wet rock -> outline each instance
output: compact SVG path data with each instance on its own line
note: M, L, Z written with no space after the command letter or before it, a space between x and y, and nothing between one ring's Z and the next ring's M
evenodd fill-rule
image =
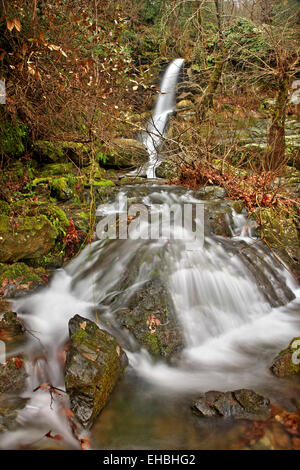
M0 320L0 339L3 341L19 341L20 339L24 339L25 333L26 331L22 322L17 316L16 312L6 312Z
M230 392L211 391L202 395L193 402L192 408L194 412L200 416L211 417L221 417L239 419L255 419L266 420L270 415L270 401L264 397L251 390L245 389L241 389Z
M252 274L255 282L266 299L272 307L276 307L284 305L295 298L294 294L286 284L284 277L275 269L281 267L278 261L274 257L270 263L270 253L265 245L259 243L260 253L254 247L250 246L240 251L240 255L244 263Z
M133 335L139 344L144 347L154 356L163 357L168 359L181 350L183 346L183 335L175 313L173 304L167 289L164 283L161 279L154 279L145 283L143 287L137 290L130 300L127 308L122 308L116 313L116 318L120 325L128 329Z
M270 368L273 374L279 377L285 377L300 374L300 337L297 337L292 340L287 348L281 351L278 355L274 360Z
M218 209L214 206L210 204L205 204L205 228L207 229L209 228L210 233L218 236L227 237L232 237L232 232L229 226L232 226L232 215L230 207L218 205Z
M108 333L102 330L93 322L76 314L69 322L70 346L67 356L65 371L65 380L66 390L69 395L71 404L71 408L77 418L84 427L89 428L106 404L114 387L119 379L122 375L127 364L127 357L115 339Z
M0 364L0 398L2 393L9 393L15 395L22 393L25 389L27 376L22 358L15 356L7 359L5 363Z

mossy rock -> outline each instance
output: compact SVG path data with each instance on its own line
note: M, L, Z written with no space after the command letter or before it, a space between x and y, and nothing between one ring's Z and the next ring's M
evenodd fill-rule
M288 347L280 352L278 356L274 360L270 368L273 374L279 377L286 377L295 375L300 373L300 337L295 337L290 343Z
M0 262L14 262L27 259L40 257L48 254L51 249L54 245L59 232L45 215L41 214L34 217L17 217L13 219L6 215L0 215Z
M75 194L72 184L70 182L69 178L65 177L58 177L53 179L50 183L50 185L51 195L57 199L61 201L65 201L71 199Z
M42 214L46 216L54 226L57 230L60 235L64 234L69 224L67 216L63 209L57 205L53 203L47 202L34 202L26 200L22 200L15 203L12 207L19 215L35 217Z
M55 176L68 176L73 173L72 172L76 170L76 169L72 163L51 163L53 164L48 164L43 166L42 170L40 171L39 176L42 178L47 178Z
M51 162L57 163L59 162L63 162L66 158L66 156L60 142L44 141L36 141L33 146L34 154L39 157L43 160L45 159Z
M12 298L17 297L34 290L40 286L44 286L47 282L47 272L41 267L35 269L26 265L25 263L6 264L0 263L0 293L6 297Z
M91 427L97 417L106 404L117 382L121 377L127 364L127 357L115 339L108 333L102 330L93 322L86 318L77 315L69 321L70 347L67 356L65 371L65 382L66 390L69 395L71 404L71 408L77 418L85 428Z
M66 160L71 159L77 166L82 167L89 165L91 160L92 153L97 161L102 156L100 144L86 144L69 141L36 141L33 146L35 156L45 161L46 160L50 163L66 163Z
M295 221L291 216L287 217L287 214L280 211L280 209L272 208L262 208L258 214L262 222L262 226L264 237L269 244L274 248L280 249L285 248L294 249L294 251L299 249L299 239L298 232Z
M110 142L109 150L106 153L105 161L101 163L104 168L121 168L140 167L148 161L149 157L146 147L140 142L134 139L116 138Z
M25 151L26 145L27 132L27 128L21 121L17 120L12 120L7 113L0 109L0 153L10 157L18 157L22 155Z
M8 203L4 201L0 200L0 214L3 215L9 215L10 213L10 207Z

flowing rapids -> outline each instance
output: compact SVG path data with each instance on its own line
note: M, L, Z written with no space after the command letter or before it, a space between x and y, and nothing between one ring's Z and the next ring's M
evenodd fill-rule
M188 251L186 239L158 239L97 240L87 247L63 269L56 272L49 286L32 295L14 301L14 307L34 335L28 345L26 353L33 359L28 366L28 386L24 396L30 398L18 416L19 430L2 435L1 446L11 448L34 441L50 430L63 435L67 448L78 446L55 399L50 407L50 396L41 389L33 393L33 389L43 382L51 382L55 387L64 388L62 350L68 336L68 320L76 314L98 321L99 325L115 334L125 349L129 359L125 380L133 376L135 390L127 396L138 396L134 413L146 413L138 402L150 403L149 392L154 401L162 396L177 397L212 389L223 390L246 387L254 387L272 392L280 386L267 370L271 360L281 348L287 344L299 329L299 292L291 276L274 260L260 243L253 244L245 217L232 211L232 218L227 221L233 238L206 234L203 248ZM115 313L125 307L136 291L158 273L164 279L173 300L184 339L184 347L171 364L153 359L145 349L139 346L128 331L120 328L115 320ZM115 201L99 207L97 213L100 218L124 210L125 197L143 203L146 208L158 203L161 213L167 212L174 203L181 205L195 201L195 194L175 187L145 185L142 190L138 187L125 187ZM289 287L295 294L295 299L280 307L271 307L248 266L244 262L239 251L232 248L238 242L252 244L253 255L263 257L266 277L272 281L276 278L283 291ZM128 442L121 439L106 444L114 446L136 446L135 442ZM124 286L121 282L125 271L131 272L129 285ZM149 228L144 220L139 229L143 234ZM206 208L223 201L204 201ZM126 414L132 405L129 397ZM179 227L175 225L173 229L175 235ZM96 440L96 446L104 445Z

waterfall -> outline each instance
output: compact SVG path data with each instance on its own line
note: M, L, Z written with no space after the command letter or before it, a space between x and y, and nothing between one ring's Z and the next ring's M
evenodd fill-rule
M146 131L143 136L143 142L147 149L149 154L149 162L146 171L147 178L155 178L155 170L159 163L158 151L164 135L169 116L173 112L175 104L176 85L178 80L179 74L184 62L184 59L178 58L168 65L163 77L158 98L154 110L153 114L147 126Z
M172 239L133 239L104 241L99 240L86 247L67 267L56 272L49 286L34 294L15 300L14 308L37 338L28 343L27 356L33 357L28 366L28 388L24 395L29 398L27 405L18 414L19 430L3 434L1 444L2 448L14 448L17 442L25 443L37 439L50 429L63 435L66 445L73 449L77 444L68 429L68 424L56 406L49 407L49 396L41 390L32 392L42 382L49 382L60 389L64 388L63 370L59 358L59 353L68 336L68 321L75 313L94 320L94 309L100 311L100 326L105 329L113 328L117 335L125 334L115 322L115 315L127 305L134 293L157 273L164 279L175 306L176 313L184 338L185 346L176 363L171 366L162 361L154 361L142 347L130 349L133 339L130 335L125 337L125 348L130 364L128 369L147 384L146 390L151 387L154 398L164 390L177 394L203 391L249 387L272 380L267 374L267 365L276 352L284 346L299 328L299 319L295 313L299 307L299 298L280 308L272 308L258 287L255 278L244 263L238 252L231 249L237 241L253 243L253 239L245 238L241 214L236 221L233 216L232 232L234 236L233 240L222 237L208 236L204 246L196 251L187 251L185 240ZM166 214L174 203L181 204L194 201L192 193L182 188L163 186L150 186L146 192L137 186L123 188L116 201L101 205L97 212L100 217L124 210L124 196L133 197L147 207L157 205ZM265 275L271 279L273 272L281 284L277 284L277 288L287 283L295 293L297 288L293 282L262 248L258 243L252 246L254 254L264 260ZM130 284L122 289L123 272L130 272ZM113 303L107 302L109 298L117 299ZM42 343L44 353L39 351Z

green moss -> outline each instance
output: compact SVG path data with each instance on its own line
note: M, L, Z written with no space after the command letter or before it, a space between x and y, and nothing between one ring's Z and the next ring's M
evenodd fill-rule
M42 283L42 277L45 273L45 269L39 268L35 269L31 268L24 263L20 263L8 264L0 263L0 286L5 279L12 281L20 280L25 284L29 282L36 283Z
M271 246L280 248L283 247L298 247L299 243L297 228L295 224L292 216L287 217L286 213L282 213L278 210L274 208L262 208L258 214L261 219L262 223L262 227L265 239L271 244Z
M22 122L18 120L14 121L11 120L7 113L2 112L2 114L0 109L0 153L4 154L8 156L19 156L23 154L25 150L25 144L27 132L27 128Z
M15 212L20 215L27 216L31 216L37 217L40 215L46 216L58 232L58 235L64 235L69 223L68 219L65 213L61 208L54 204L46 202L33 202L25 200L16 202L12 207Z
M79 329L79 330L75 332L72 336L72 338L76 343L80 343L84 341L87 337L87 332L83 329Z
M50 161L57 162L61 161L65 158L65 154L60 144L60 143L48 141L36 141L33 146L34 152L40 156L45 157L47 157Z
M34 235L43 229L46 223L49 223L49 221L45 215L41 214L41 215L34 217L29 217L21 218L17 221L19 222L17 230L20 232L22 231L26 231L30 232L31 235ZM56 238L58 234L58 233L54 226L53 225L53 233L52 235ZM18 233L19 232L15 232L16 237ZM54 233L55 230L56 233Z
M71 163L52 163L54 164L49 164L45 165L40 173L40 177L43 178L43 177L48 178L54 176L65 176L63 175L69 176L72 172L74 169L74 165Z
M150 353L156 356L160 355L161 351L161 345L159 336L157 336L154 332L153 334L149 333L145 336L144 343L148 346Z
M115 183L114 182L110 180L103 179L100 181L93 181L92 185L96 187L111 186L115 186Z
M75 195L74 190L71 183L70 178L64 177L57 177L59 178L54 178L50 183L51 195L52 195L58 199L63 201L67 200L71 198Z
M5 215L1 214L0 217L0 232L4 233L10 231L10 223L8 215Z

